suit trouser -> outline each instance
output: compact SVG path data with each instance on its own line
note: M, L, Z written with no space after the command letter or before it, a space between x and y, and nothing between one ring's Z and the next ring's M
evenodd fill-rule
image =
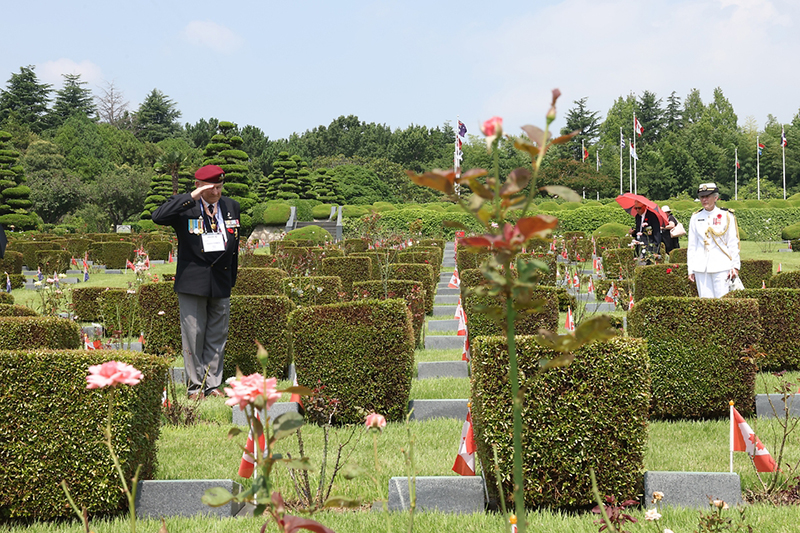
M207 392L222 385L223 359L229 326L230 306L230 298L212 298L182 293L178 293L180 312L182 343L183 354L189 395L196 392ZM205 377L205 387L202 386Z
M730 271L726 270L721 272L707 273L694 272L699 297L704 298L720 298L729 292L728 278Z

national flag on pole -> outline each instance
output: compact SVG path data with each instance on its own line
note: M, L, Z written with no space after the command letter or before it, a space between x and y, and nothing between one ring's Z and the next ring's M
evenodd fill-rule
M774 472L778 470L777 465L766 448L760 441L751 428L731 403L730 409L731 421L731 453L735 451L747 452L751 458L755 467L758 472Z
M582 158L584 162L587 158L588 159L589 154L587 149L584 146L583 151L583 156Z
M785 134L784 128L782 127L781 146L784 147L788 146L787 141Z
M458 274L458 270L457 266L456 266L450 279L448 285L449 288L459 288L460 286L460 279Z
M620 145L622 149L624 149L626 145L624 140L625 139L621 137L620 141Z
M569 332L571 333L575 331L575 325L571 308L571 305L568 309L566 317L565 325L565 329Z
M737 169L741 169L740 163L738 159L738 154L736 155L735 164Z
M249 478L252 476L255 469L254 446L255 445L252 426L251 427L247 439L238 472L238 475L244 478ZM259 437L259 447L262 452L265 450L266 444L265 438L263 432ZM256 410L255 413L257 419L261 421L260 411Z
M634 117L634 128L640 138L642 135L644 130L643 127L639 121L638 118Z
M759 156L762 155L762 151L765 147L766 146L759 142L758 145L758 154Z
M464 476L475 476L475 453L476 447L474 439L474 435L471 417L470 404L468 404L468 410L466 420L462 427L462 433L457 456L452 470L458 474Z
M636 153L635 147L633 143L634 142L631 142L630 147L630 157L638 161L638 157Z
M467 133L467 129L464 123L459 120L458 123L458 135L462 137L465 137Z

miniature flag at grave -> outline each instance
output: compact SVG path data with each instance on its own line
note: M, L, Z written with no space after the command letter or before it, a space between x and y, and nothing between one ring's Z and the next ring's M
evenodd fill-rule
M568 259L568 255L566 247L565 247L562 252L562 257L566 260Z
M462 433L457 456L452 470L458 474L464 476L475 476L475 452L476 448L471 417L471 403L468 403L468 410L466 420L462 427Z
M565 278L564 282L566 286L571 288L572 286L572 278L567 271L566 273L565 271Z
M593 278L589 277L588 287L586 292L594 297L595 289L593 282Z
M557 250L556 243L556 238L554 237L552 242L550 246L550 251L554 252L554 254Z
M135 266L130 260L126 259L126 269L130 269L133 271L135 271Z
M169 402L167 391L167 390L166 386L163 391L162 398L162 407L171 407L171 402Z
M573 286L576 290L577 289L580 287L580 281L578 273L576 272L573 277Z
M6 273L6 292L11 294L12 290L10 278L7 272Z
M171 263L173 262L173 255L172 250L170 250L168 256L168 262Z
M765 282L766 281L762 280L762 289L765 289L766 287Z
M782 263L779 263L778 270L777 268L777 273L781 273L782 271Z
M467 335L467 327L463 310L458 319L458 323L457 336L463 336Z
M290 402L294 402L296 403L301 407L303 406L302 401L300 394L296 393L292 393L290 397ZM294 388L299 386L296 374L296 372L293 380L293 384Z
M148 269L150 268L150 263L149 254L146 254L145 257L144 263L144 267Z
M461 317L464 312L462 306L461 299L460 295L459 297L455 313L453 318L456 319L461 320Z
M571 305L568 309L566 317L565 325L565 329L569 332L571 333L575 331L575 325L571 308Z
M610 303L611 303L615 302L616 290L614 283L612 281L612 283L607 292L605 298L605 302Z
M792 246L791 241L792 240L788 241L788 249L791 250L792 250Z
M88 335L84 333L84 344L86 350L93 350L102 349L102 342L98 339L94 341L90 341Z
M458 274L458 270L457 266L456 266L450 279L448 285L449 288L459 288L460 286L460 279Z
M250 478L255 470L254 445L253 430L251 426L247 439L238 472L238 475L244 478ZM259 447L262 452L265 450L266 444L265 437L263 433L259 437ZM255 413L257 419L261 421L260 411L256 410Z
M139 344L140 342L143 347L145 343L145 341L144 336L142 331L141 333L140 331L140 336L138 340Z
M84 282L88 282L89 280L88 266L85 260L84 260L83 264L84 276Z
M634 299L633 294L631 294L629 300L629 304L628 311L631 311L634 307Z
M71 257L71 264L78 268L78 263L76 258L75 257Z
M517 519L516 515L511 514L509 518L509 522L511 526L511 533L517 533L518 530L517 525Z
M37 267L37 277L39 281L42 281L44 277L41 271L41 267Z
M464 340L465 340L462 353L462 361L467 361L468 363L471 359L471 354L470 350L469 339L466 335Z
M778 470L777 465L766 448L760 441L749 425L735 408L730 401L731 436L731 466L732 464L732 452L737 451L746 452L751 458L755 467L758 472L774 472Z

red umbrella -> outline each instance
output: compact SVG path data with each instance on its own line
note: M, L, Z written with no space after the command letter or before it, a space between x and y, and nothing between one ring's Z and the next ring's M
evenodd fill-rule
M616 198L617 203L627 212L633 216L637 215L633 208L638 204L643 205L646 209L655 213L659 220L662 226L666 226L669 222L668 216L658 207L658 205L645 197L641 195L630 193L624 193Z

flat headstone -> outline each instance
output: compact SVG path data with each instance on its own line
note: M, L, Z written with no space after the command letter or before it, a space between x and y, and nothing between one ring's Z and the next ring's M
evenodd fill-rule
M423 511L435 511L460 514L483 512L485 508L485 490L482 476L419 476L415 478L416 510ZM410 503L408 477L393 477L389 479L388 507L389 511L405 511L409 509Z
M163 260L151 260L150 262L151 264L155 264L160 265L165 264L165 261Z
M437 399L435 400L413 400L409 401L409 411L413 411L409 419L418 421L439 418L466 420L468 409L468 399Z
M648 471L644 475L644 504L649 507L655 506L651 503L653 492L658 491L663 493L664 497L661 503L666 506L700 508L709 508L709 498L722 500L731 507L742 503L740 478L737 473Z
M457 303L457 298L460 294L460 288L450 288L446 286L445 287L437 289L437 296L449 296L456 295L456 301Z
M298 405L296 402L275 402L269 410L268 414L271 420L273 420L277 417L287 412L299 412ZM240 426L247 426L247 417L245 411L243 411L237 406L232 407L232 424Z
M445 282L443 283L448 283L451 278L453 273L451 272L440 272L440 277L439 281L440 283Z
M62 278L60 279L60 283L74 284L78 283L83 280L81 279L83 278L71 277L67 276L69 277Z
M106 274L122 274L123 272L122 270L118 269L107 269L103 272Z
M184 384L186 381L186 373L184 367L173 367L170 369L170 373L172 381L177 384Z
M117 350L124 350L137 351L142 352L142 343L138 341L133 341L135 342L130 342L114 343L110 345L110 349Z
M785 417L785 408L782 394L756 394L756 412L758 417L774 418L776 411L779 418ZM800 396L796 395L790 395L787 402L790 416L800 416Z
M68 269L66 272L67 275L82 275L83 273L83 271L82 270L74 269Z
M454 317L457 305L435 305L433 309L433 316L445 316Z
M586 303L585 309L587 313L596 312L606 312L615 311L616 307L614 303L604 302L593 303L589 302L591 303Z
M85 334L91 337L96 336L102 336L103 332L103 326L97 323L93 323L88 326L82 326L81 331Z
M779 249L778 252L781 253L791 253L794 251L791 249Z
M593 302L597 300L594 294L582 293L580 293L573 296L579 301L589 301Z
M457 304L460 296L457 292L456 294L439 295L437 294L434 299L434 304L448 304L453 305Z
M428 320L428 331L454 331L458 330L459 320L455 319L445 319L441 320Z
M425 349L459 349L463 348L465 336L443 335L426 335L425 340Z
M437 361L435 362L420 362L417 366L417 379L424 379L444 377L469 378L468 362L464 361Z
M216 487L222 487L235 495L239 493L242 488L240 484L228 479L213 479L209 480L149 480L139 482L135 504L137 517L141 519L179 516L184 517L190 517L200 515L206 516L233 517L240 511L241 504L233 501L226 505L218 507L211 507L202 503L201 499L206 490Z

